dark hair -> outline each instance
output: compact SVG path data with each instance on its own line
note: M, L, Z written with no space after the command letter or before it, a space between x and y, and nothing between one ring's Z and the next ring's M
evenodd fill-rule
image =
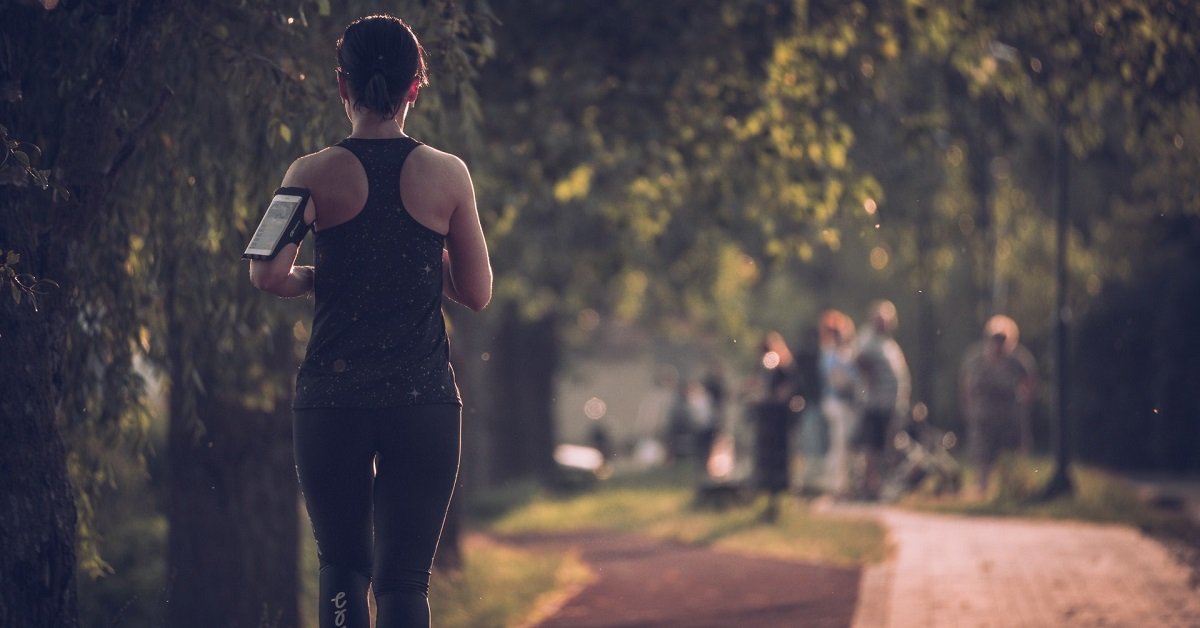
M402 106L404 98L415 80L421 87L428 83L423 49L409 25L399 18L384 14L361 17L348 25L336 46L338 70L346 79L354 105L388 117L394 116Z

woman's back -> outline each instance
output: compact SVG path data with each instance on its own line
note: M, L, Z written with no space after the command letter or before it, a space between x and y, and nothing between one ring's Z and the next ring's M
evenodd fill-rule
M312 333L297 384L296 407L379 407L429 403L458 403L458 395L449 365L449 349L441 310L444 235L411 215L401 181L421 143L406 137L383 139L349 138L321 153L303 171L304 184L311 189L317 209L315 307ZM436 225L445 211L426 200L421 217ZM417 198L437 198L437 192L414 193ZM423 187L419 178L409 189Z

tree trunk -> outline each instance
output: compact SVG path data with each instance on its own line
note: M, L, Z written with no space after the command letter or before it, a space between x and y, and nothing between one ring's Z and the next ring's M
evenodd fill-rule
M168 625L176 628L218 626L250 628L261 626L298 626L298 499L291 442L291 409L281 403L274 412L257 411L209 398L202 399L197 412L204 418L203 426L182 419L179 394L172 392L169 435L168 566Z
M487 458L487 434L482 431L491 419L487 397L487 366L490 359L487 343L487 315L468 312L463 308L451 305L449 314L451 335L452 363L463 403L462 457L455 493L448 512L446 523L436 557L437 569L460 570L463 563L461 540L463 504L470 494L488 485Z
M1070 155L1063 124L1059 123L1056 129L1055 172L1057 197L1056 202L1056 239L1055 270L1056 300L1054 317L1055 361L1055 382L1057 418L1054 431L1055 455L1055 472L1045 489L1045 497L1052 497L1073 492L1073 482L1070 476L1070 445L1068 403L1068 322L1070 313L1068 307L1068 289L1069 169Z
M983 98L977 105L978 118L973 129L968 156L970 163L970 184L977 200L974 237L983 250L976 254L973 267L971 292L976 308L976 328L981 327L984 320L994 314L992 301L995 258L995 229L991 198L993 189L992 183L991 162L993 156L990 130L994 122L994 113L987 98Z
M56 425L54 410L54 353L49 335L50 312L35 313L28 303L15 304L6 290L0 299L0 383L0 501L0 626L50 626L71 628L78 625L75 577L76 512L73 491L68 479L65 445Z
M31 188L10 187L6 180L0 193L0 249L17 251L24 256L14 271L60 282L63 287L40 299L40 313L26 298L18 305L9 293L10 281L0 282L0 429L0 626L78 626L75 573L77 512L56 405L69 396L64 391L95 382L63 381L63 360L82 358L64 355L67 335L78 331L77 307L68 284L87 285L94 260L81 251L99 222L107 218L113 173L109 168L116 140L109 124L114 100L119 94L126 63L156 31L161 1L125 2L121 34L111 36L100 64L58 57L65 44L81 38L62 15L35 6L3 6L5 50L22 50L18 58L9 55L0 71L24 96L0 100L0 115L13 136L39 144L39 151L22 144L22 149L41 156L36 167L54 170L54 182L71 187L73 200L68 204L50 202L49 195ZM69 80L51 69L71 67ZM112 26L107 22L92 27L93 31Z
M450 313L452 362L463 403L463 454L457 490L467 493L489 485L489 456L490 452L488 427L494 419L495 407L490 398L489 378L493 376L491 321L494 317L491 311L480 313L466 312L465 308L454 307Z
M555 381L559 359L557 329L552 315L531 321L524 321L514 307L503 312L492 358L493 365L492 392L494 418L489 424L492 478L498 482L522 478L548 479L554 468L553 454L556 438L554 419Z
M932 290L934 272L932 268L933 263L931 223L932 203L917 208L917 263L918 285L922 286L917 299L917 329L918 349L915 362L913 402L924 402L933 417L949 417L949 408L938 407L934 386L936 379L937 355L937 331L936 310L933 303Z
M276 400L273 411L248 408L232 391L195 392L182 383L195 376L207 382L220 381L195 358L189 359L182 346L188 341L184 326L177 318L169 322L170 421L168 434L169 494L167 505L168 531L167 582L168 597L167 624L173 628L222 626L246 628L264 626L287 628L298 625L298 575L299 495L294 467L290 394ZM294 369L290 355L291 333L282 327L270 338L273 347L263 359L267 369ZM167 311L178 317L173 291L168 289Z

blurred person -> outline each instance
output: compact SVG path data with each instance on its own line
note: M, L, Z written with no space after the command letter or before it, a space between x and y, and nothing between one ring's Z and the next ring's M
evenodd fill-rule
M461 402L450 361L442 305L445 297L478 311L491 299L492 273L469 172L460 159L414 140L404 133L406 116L427 81L423 49L409 26L394 16L374 15L352 21L336 44L338 93L351 126L349 138L295 161L284 176L283 186L307 188L311 194L304 220L315 228L315 266L296 266L299 244L289 244L272 260L250 262L250 278L256 287L284 298L315 294L314 320L306 354L298 374L294 402L294 447L298 477L315 536L320 567L320 628L369 626L367 588L374 592L378 627L429 626L428 592L430 573L460 464Z
M803 459L803 469L799 479L799 489L806 494L817 494L824 491L828 444L828 426L820 407L822 388L819 330L817 326L808 326L803 338L794 354L796 381L796 393L791 404L793 411L799 413L798 445Z
M691 421L691 435L695 457L700 467L706 467L718 426L717 411L714 401L708 388L703 380L689 382L685 393Z
M1007 316L995 315L985 323L982 340L973 344L965 353L960 370L960 395L966 421L969 453L977 475L977 488L981 496L986 494L991 473L997 459L1003 452L1017 450L1028 454L1032 441L1030 412L1036 389L1036 366L1033 356L1019 342L1019 330L1015 321Z
M895 305L886 299L872 304L868 311L868 325L858 346L855 359L864 406L854 442L856 448L864 458L865 466L859 492L867 499L878 498L882 477L883 454L898 424L909 413L910 393L910 375L903 351L893 337L898 321Z
M636 462L643 466L655 466L663 463L667 455L664 441L670 414L674 404L679 377L678 371L671 364L656 367L652 389L644 395L639 402L633 428L634 434L633 455Z
M707 423L700 436L702 450L706 460L712 456L718 436L724 432L725 428L728 397L728 386L725 375L724 363L717 359L711 359L701 380L701 385L707 396L709 404L709 411Z
M756 488L768 494L768 505L764 517L769 520L774 520L778 513L778 496L790 487L790 434L794 417L791 404L795 393L794 357L780 333L773 331L766 334L761 349L761 396L757 399L751 415L754 421L754 474Z
M841 311L831 309L822 314L819 322L821 401L821 412L828 426L829 436L829 446L826 456L826 481L829 492L836 498L846 497L850 489L850 462L851 440L858 426L858 411L856 392L859 386L854 351L855 326L852 319Z
M666 446L668 460L675 463L690 459L695 455L695 428L696 420L693 413L693 406L689 398L689 392L692 387L692 383L684 378L677 382L674 394L669 408L664 439Z

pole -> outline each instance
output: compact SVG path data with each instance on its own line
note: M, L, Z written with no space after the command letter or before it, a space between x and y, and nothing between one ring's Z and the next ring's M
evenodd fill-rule
M1070 459L1068 411L1068 324L1067 283L1068 221L1069 217L1068 200L1069 149L1067 145L1064 125L1060 121L1057 136L1055 158L1055 175L1057 182L1056 235L1056 297L1055 320L1056 405L1055 438L1055 473L1044 490L1044 498L1052 498L1073 492L1073 483L1070 476Z

